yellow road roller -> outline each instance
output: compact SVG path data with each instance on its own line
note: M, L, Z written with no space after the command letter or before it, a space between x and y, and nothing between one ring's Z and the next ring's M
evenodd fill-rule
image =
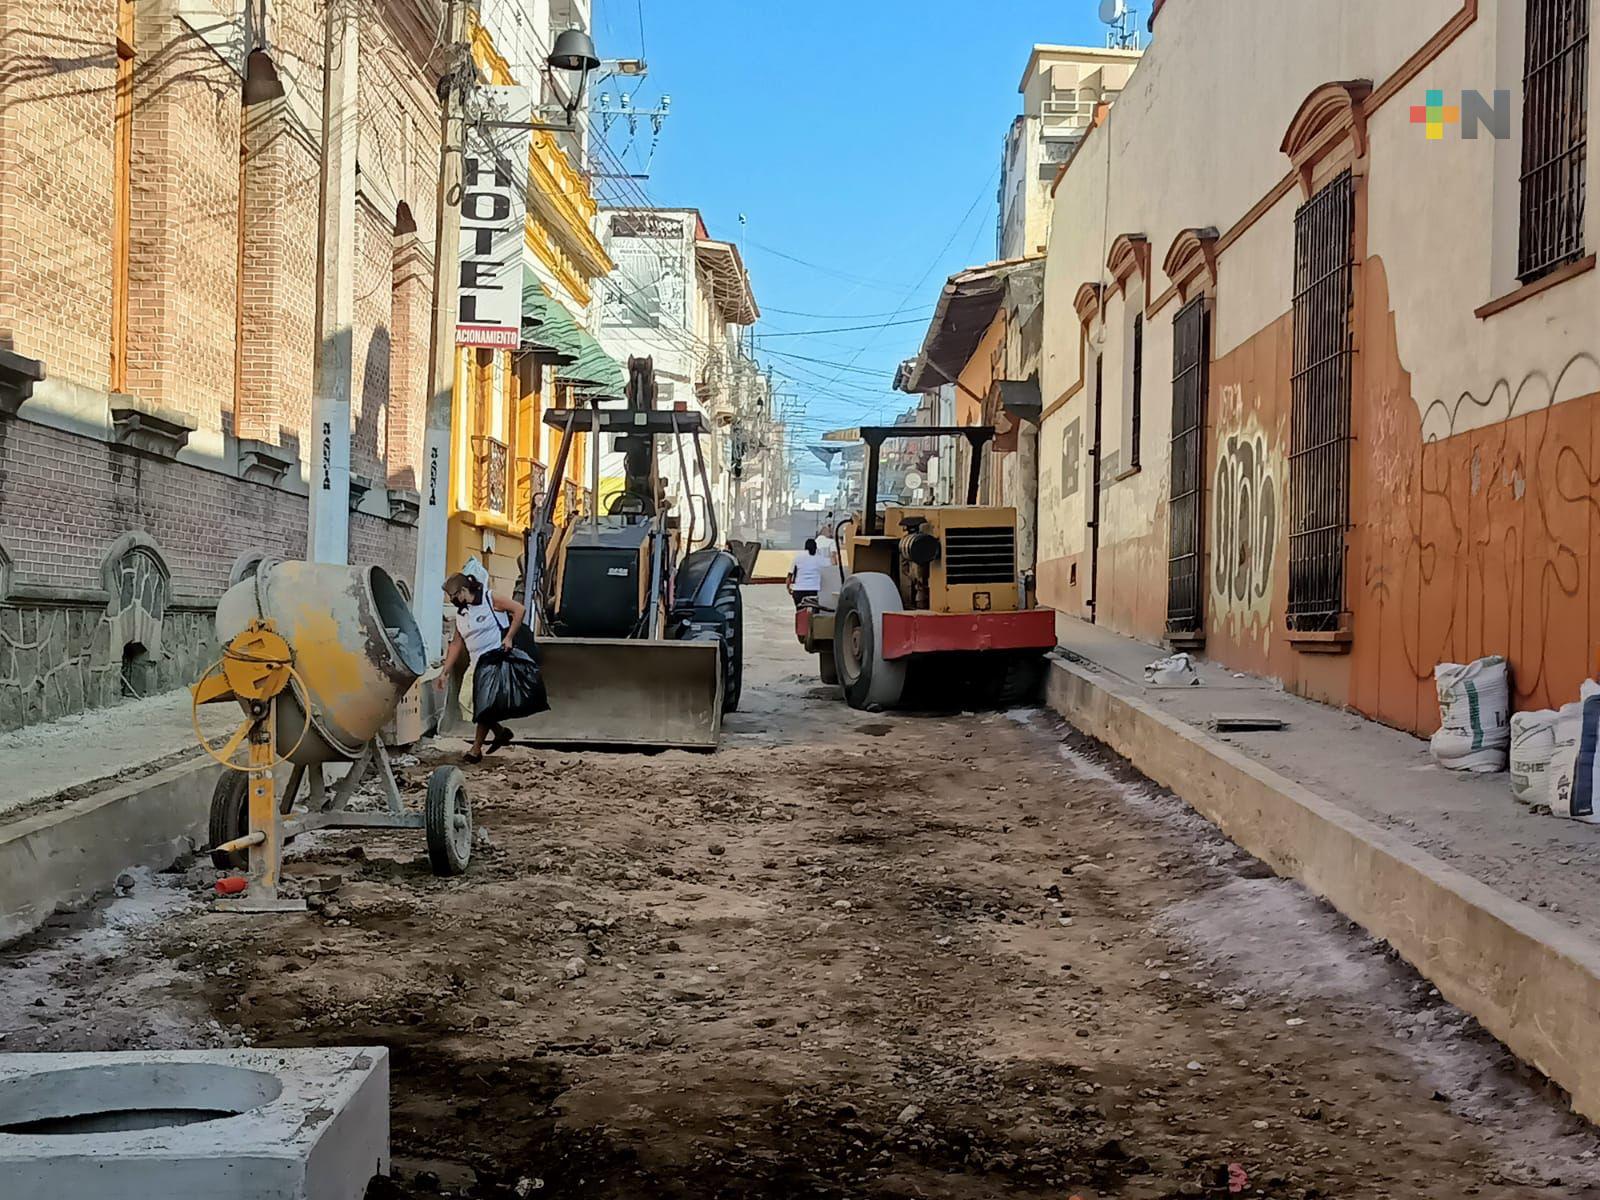
M839 686L848 704L859 709L882 709L926 701L935 705L1014 704L1035 696L1043 677L1044 657L1056 644L1054 610L1038 607L1030 579L1018 568L1015 508L977 505L982 450L995 433L987 426L936 427L899 425L855 430L867 447L862 511L847 522L840 540L842 583L836 595L828 592L796 612L796 636L809 652L817 654L822 681ZM877 505L882 444L894 438L965 437L971 448L971 469L965 505Z

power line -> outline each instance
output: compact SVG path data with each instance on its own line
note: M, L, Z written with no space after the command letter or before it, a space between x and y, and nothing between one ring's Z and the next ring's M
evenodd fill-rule
M884 283L849 273L799 257L766 245L753 239L748 239L749 246L762 252L807 268L842 281L887 292L895 292L901 290L901 285ZM920 285L920 281L911 290Z
M830 313L818 313L784 309L772 306L763 306L765 312L805 318L843 320L867 320L897 316L901 310L860 314ZM918 308L926 308L930 313L935 305L925 305Z
M893 316L897 317L902 310L909 304L911 296L937 267L973 214L993 186L1001 169L997 166L968 209L922 275L907 293ZM850 369L877 337L868 340L851 358L848 365L840 368L841 372Z
M879 324L846 326L798 331L785 331L757 334L761 339L811 336L843 332L870 331L897 326L916 325L924 324L926 319L913 318L899 321L887 321Z
M852 363L842 363L832 360L824 359L776 350L768 350L767 353L788 359L817 364L825 367L883 378L885 373L881 369L855 366Z

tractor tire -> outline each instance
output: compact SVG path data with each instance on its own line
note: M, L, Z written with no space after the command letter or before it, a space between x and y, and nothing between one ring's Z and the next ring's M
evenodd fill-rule
M827 685L839 685L839 676L833 653L833 647L830 642L817 655L821 681Z
M893 707L899 703L905 688L907 670L905 662L885 660L882 653L882 621L884 613L902 611L903 605L897 587L888 576L876 573L861 573L851 576L839 593L833 647L836 673L848 704L855 709L874 711Z
M1043 655L1033 654L1010 655L998 668L995 692L995 704L1001 708L1019 707L1035 703L1039 698L1046 673L1046 661Z
M434 771L429 780L424 812L427 849L432 871L437 876L457 876L466 871L470 861L472 845L471 807L462 772L453 766L441 766Z
M719 586L715 598L715 606L722 615L722 630L721 634L723 681L723 712L737 712L742 693L743 631L742 592L737 578L730 573Z
M248 794L249 776L244 772L224 770L216 783L211 800L208 827L208 845L216 847L249 834ZM248 850L222 852L214 849L209 853L214 866L222 871L241 871L248 868Z

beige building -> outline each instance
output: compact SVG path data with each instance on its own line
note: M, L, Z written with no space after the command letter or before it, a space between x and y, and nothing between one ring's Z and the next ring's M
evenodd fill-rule
M1517 707L1543 707L1574 698L1600 638L1600 579L1591 574L1600 474L1600 291L1593 220L1583 206L1600 181L1585 135L1598 84L1589 63L1589 0L1344 0L1240 0L1224 5L1172 0L1157 8L1154 42L1104 124L1090 133L1058 185L1046 269L1041 458L1041 597L1064 613L1144 638L1194 646L1231 667L1274 675L1298 693L1351 707L1397 727L1425 733L1438 723L1431 669L1438 662L1501 653L1512 662Z
M1141 51L1071 46L1035 45L1018 88L1022 98L1022 113L1014 119L1004 141L999 198L998 259L1004 260L1042 253L1046 243L1055 178L1092 126L1098 107L1112 103L1125 85L1139 59Z
M635 356L652 358L662 408L681 403L704 417L713 434L703 441L709 479L721 518L729 521L738 482L734 477L735 427L743 413L755 410L757 394L766 384L745 346L744 333L761 315L742 256L734 243L713 238L697 209L601 209L597 223L601 240L616 267L599 285L597 335L605 350L623 364ZM662 465L670 493L678 505L701 490L692 468L687 489L675 458ZM621 488L621 455L608 453L603 466L602 494Z

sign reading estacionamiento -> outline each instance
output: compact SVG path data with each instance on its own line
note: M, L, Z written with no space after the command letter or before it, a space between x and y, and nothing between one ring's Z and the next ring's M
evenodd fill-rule
M494 87L481 90L486 102L485 119L496 125L469 124L464 152L459 259L460 264L456 346L515 350L519 345L528 159L532 117L530 93L524 87ZM500 123L517 124L519 128L500 127Z

